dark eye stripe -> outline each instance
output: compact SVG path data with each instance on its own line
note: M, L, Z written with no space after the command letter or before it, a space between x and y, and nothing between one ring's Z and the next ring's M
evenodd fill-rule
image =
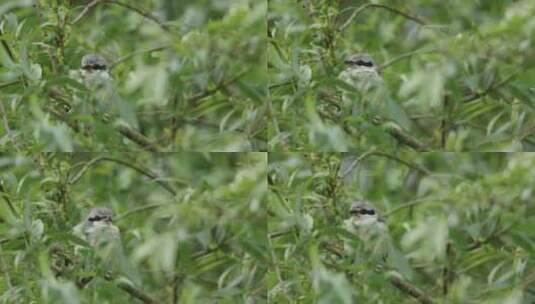
M373 65L374 64L370 61L368 61L358 60L356 63L356 65L363 66L372 67Z
M375 213L376 212L372 209L368 210L364 209L360 209L358 210L351 210L350 213L353 214L363 214L374 215Z

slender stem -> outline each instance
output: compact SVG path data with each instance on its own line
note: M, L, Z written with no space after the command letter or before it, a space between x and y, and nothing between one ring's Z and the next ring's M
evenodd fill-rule
M2 89L21 82L23 81L21 79L17 79L19 80L15 80L10 82L0 84L0 89Z
M136 130L124 124L120 124L114 127L120 134L126 137L134 142L144 149L151 152L160 152L160 148L157 145L150 141L147 137L140 133Z
M357 17L357 16L365 10L369 8L381 8L396 14L400 15L421 25L426 25L426 22L419 18L415 16L410 15L399 10L382 4L378 4L368 3L357 8L344 24L340 27L340 31L342 31L346 29Z
M387 158L393 160L402 164L408 167L416 170L425 175L431 174L431 172L426 168L402 159L396 156L383 152L373 150L365 152L361 155L351 163L345 171L341 173L341 178L345 177L352 172L355 167L363 160L371 156L379 156Z
M422 49L418 50L402 54L389 60L382 64L378 67L378 70L381 71L398 62L402 60L413 56L413 55L429 53L440 52L440 50L438 49Z
M110 64L110 70L114 68L116 66L130 59L139 54L148 53L158 52L159 51L164 50L171 47L171 45L164 45L160 46L148 49L136 51L126 55L122 57Z
M115 0L103 0L103 3L112 4L114 4L125 8L131 10L148 19L154 22L160 26L164 31L169 32L170 30L168 26L164 24L158 19L153 15L138 8L126 3Z
M129 210L121 214L114 218L114 221L118 221L124 218L136 213L145 211L157 208L164 206L169 205L168 203L157 203L159 204L154 204L143 206Z
M462 98L460 102L463 103L471 102L487 95L492 91L497 89L508 83L509 81L519 74L519 72L515 72L510 75L506 77L501 81L500 82L495 84L491 84L487 89L482 92L476 92Z
M160 303L160 302L140 289L138 289L132 285L124 282L118 282L116 286L130 294L131 296L140 300L144 303L147 304L155 304Z
M248 72L248 70L244 70L232 78L226 81L222 81L216 85L213 89L209 89L199 93L187 99L187 103L192 103L207 97L232 84L236 82Z
M417 300L423 304L432 304L436 302L421 290L407 281L402 278L394 275L389 278L389 282L395 287L402 292L409 295Z
M133 11L138 14L154 22L160 26L164 31L169 32L170 30L168 26L164 24L157 18L153 15L143 10L129 4L125 3L115 0L94 0L84 7L81 13L73 20L72 25L78 22L94 7L101 3L106 4L113 4L127 9Z
M104 156L100 157L97 157L93 159L86 163L84 167L73 177L68 179L68 184L74 184L84 175L88 168L98 163L98 162L107 161L113 162L129 167L153 180L165 189L174 196L177 194L177 191L167 182L161 179L157 174L150 171L150 170L137 165L130 161Z

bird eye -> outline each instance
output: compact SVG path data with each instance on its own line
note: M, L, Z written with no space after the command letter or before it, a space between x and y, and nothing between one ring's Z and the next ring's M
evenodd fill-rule
M372 65L374 64L370 61L358 60L356 63L356 65L370 67L374 66Z
M103 219L103 218L99 216L96 216L92 217L88 219L90 222L99 221Z

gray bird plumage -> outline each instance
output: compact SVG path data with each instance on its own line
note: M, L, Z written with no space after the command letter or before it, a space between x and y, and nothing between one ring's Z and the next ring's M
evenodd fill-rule
M83 239L85 239L92 247L100 247L105 243L120 241L120 231L113 223L114 212L110 209L105 207L97 207L92 209L84 220L79 226L79 233Z
M360 246L356 248L350 245L351 242L344 244L346 253L355 255L360 259L365 256L378 261L383 261L388 255L390 244L388 229L384 219L377 210L370 202L364 201L356 201L351 204L349 211L350 217L344 221L343 225L346 230L357 237L360 241Z
M103 70L107 70L108 68L108 63L106 59L102 56L98 54L88 54L84 56L83 57L81 61L81 68L84 70L88 71Z

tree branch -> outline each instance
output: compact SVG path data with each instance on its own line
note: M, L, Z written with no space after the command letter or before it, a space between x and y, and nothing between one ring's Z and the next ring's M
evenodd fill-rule
M131 168L140 173L148 177L153 180L165 189L174 196L177 194L177 191L167 182L161 179L156 173L152 172L148 169L142 167L133 163L133 162L105 156L97 157L93 159L88 162L80 169L76 175L72 177L73 178L68 177L68 183L73 184L77 182L85 173L87 169L99 162L106 161L114 162Z
M126 3L121 2L116 0L94 0L84 7L81 13L73 20L72 24L79 22L91 9L101 3L106 4L113 4L127 9L133 11L138 14L154 22L162 28L165 32L171 32L168 26L164 24L153 15L143 10Z
M400 143L408 146L419 152L423 152L428 151L427 147L416 138L410 134L404 131L401 126L391 121L382 122L382 118L375 117L372 119L372 123L378 126L383 126L384 131L396 139Z
M112 63L110 65L109 69L111 70L116 66L126 61L139 54L148 53L158 52L159 51L164 50L171 47L171 45L163 45L161 46L160 46L148 49L136 51L126 55L118 59Z
M134 142L144 149L153 152L160 152L160 148L155 144L148 139L147 137L140 133L136 130L124 124L119 124L114 127L120 134Z
M147 304L155 304L160 303L160 302L140 289L135 288L134 286L125 282L119 282L118 281L117 286L118 287L131 295L131 296L140 300L144 303Z
M378 67L378 70L381 71L394 64L406 58L412 57L413 55L429 53L440 52L440 50L435 48L436 49L430 49L426 50L422 49L402 54L389 60L382 64Z
M473 101L485 96L489 94L490 92L499 88L506 84L517 75L520 73L517 71L506 77L501 81L500 82L495 84L491 84L487 89L482 92L475 92L461 99L461 103L465 103Z
M187 103L192 103L207 97L232 84L239 80L242 77L248 72L248 70L244 70L236 75L232 78L226 81L222 81L217 84L214 88L206 90L195 95L187 99Z
M418 288L402 278L397 275L390 275L389 282L395 287L402 292L414 298L423 304L432 304L436 302Z
M373 150L364 153L356 159L340 174L340 178L343 178L353 171L354 168L364 159L371 156L379 156L387 158L395 161L400 163L421 173L425 175L431 174L431 172L426 168L402 159L394 155L383 152Z
M360 13L369 8L381 8L391 12L402 16L407 19L411 20L421 25L426 25L426 22L419 18L415 16L410 15L399 10L382 4L367 3L357 8L344 24L340 27L340 31L344 31L356 18Z

